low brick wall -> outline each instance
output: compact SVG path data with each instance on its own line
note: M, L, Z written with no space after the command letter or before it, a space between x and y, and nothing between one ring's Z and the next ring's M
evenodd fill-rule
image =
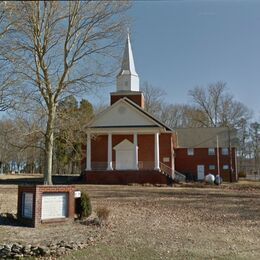
M42 224L58 223L72 221L74 220L75 206L75 201L74 197L75 187L70 185L32 185L30 186L18 186L18 198L17 211L17 215L19 222L27 226L36 227ZM45 193L68 193L68 205L67 210L68 208L67 216L66 218L58 219L53 219L43 220L41 219L42 205L42 195ZM23 195L25 193L32 193L33 195L32 218L25 218L22 211Z
M169 184L169 181L167 177L161 173L157 171L149 170L151 171L98 171L84 172L83 175L83 182L89 184L117 184L126 185L132 183L145 184L143 183L158 184Z

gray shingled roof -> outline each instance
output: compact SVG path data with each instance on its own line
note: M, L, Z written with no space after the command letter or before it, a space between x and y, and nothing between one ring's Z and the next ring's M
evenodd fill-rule
M179 128L173 129L176 131L177 135L177 143L178 147L189 148L200 148L217 147L217 137L218 135L219 143L219 147L229 147L229 134L230 132L230 138L231 144L233 147L237 146L237 141L236 130L232 129L231 128L229 132L229 128L224 127L208 128L204 127L206 128Z

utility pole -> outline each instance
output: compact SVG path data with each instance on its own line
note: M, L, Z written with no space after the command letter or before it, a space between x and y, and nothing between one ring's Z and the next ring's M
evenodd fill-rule
M228 128L228 134L229 150L229 156L230 164L229 168L230 178L230 182L234 181L232 179L233 175L232 177L233 169L232 157L232 153L231 138L231 133L229 125Z
M217 140L217 173L220 177L220 169L219 154L219 141L218 134L216 138Z

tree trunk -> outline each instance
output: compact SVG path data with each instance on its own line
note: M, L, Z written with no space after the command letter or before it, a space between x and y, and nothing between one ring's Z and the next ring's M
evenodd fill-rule
M20 173L20 163L17 163L17 169L19 175Z
M54 135L54 130L55 110L55 106L53 105L49 110L47 126L46 130L45 143L45 158L44 181L44 185L52 185L52 159L53 155Z

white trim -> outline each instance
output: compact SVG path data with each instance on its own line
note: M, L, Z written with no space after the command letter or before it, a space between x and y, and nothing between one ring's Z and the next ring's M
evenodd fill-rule
M115 96L127 96L125 95L129 96L129 95L131 96L132 95L136 96L134 95L138 95L142 94L143 96L143 92L141 91L118 91L116 92L110 92L110 95Z
M133 140L135 146L134 153L135 167L137 171L138 169L138 137L137 133L134 133Z
M87 138L86 153L86 171L91 171L91 137L90 133L87 133Z
M156 170L160 170L160 166L159 161L160 163L159 152L159 133L157 133L159 132L155 133L154 138L154 142L155 158L155 165L154 169Z
M112 161L112 135L110 132L108 135L108 165L107 170L113 170Z
M127 134L131 133L146 134L154 134L160 132L166 133L162 130L164 129L159 129L155 127L153 128L133 128L129 127L123 128L118 128L114 127L116 128L94 128L90 129L91 133L96 134L105 134L109 133L118 134Z

